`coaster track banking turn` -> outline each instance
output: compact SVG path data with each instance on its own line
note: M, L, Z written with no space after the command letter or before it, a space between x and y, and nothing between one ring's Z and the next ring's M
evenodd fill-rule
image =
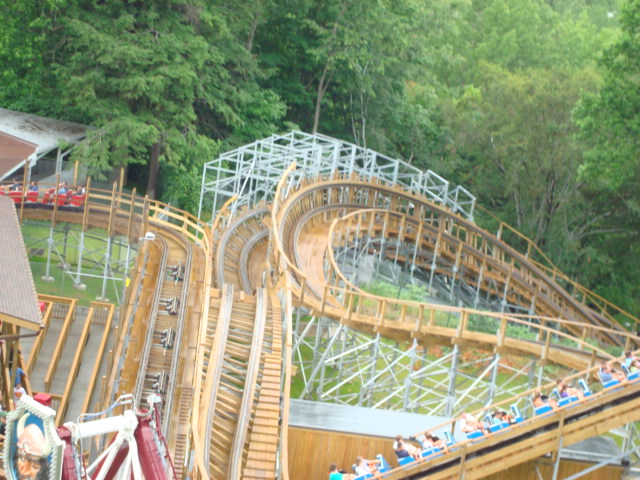
M331 271L325 283L324 273L311 269L304 261L312 251L324 262L324 245L329 246L327 234L329 222L350 212L362 209L376 210L376 216L357 220L359 235L377 239L378 251L384 250L383 256L396 255L398 241L408 245L412 258L401 260L425 271L432 271L459 279L492 295L505 298L536 315L544 317L570 319L582 323L627 332L616 321L597 312L572 297L527 257L475 225L443 208L394 186L377 185L345 178L328 179L316 178L304 182L279 205L273 221L278 235L276 239L285 262L294 275L298 297L303 297L307 292L316 298L305 300L316 309L327 292L325 286L364 293L349 283L344 276L335 278L339 268L333 261L330 265ZM624 345L624 340L616 335L599 334L605 342ZM385 241L397 243L385 246ZM306 287L307 282L314 286Z

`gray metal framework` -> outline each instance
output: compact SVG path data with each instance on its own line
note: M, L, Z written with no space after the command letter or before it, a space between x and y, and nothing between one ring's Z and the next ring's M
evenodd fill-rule
M452 186L448 181L431 170L423 171L401 160L391 158L377 152L340 140L323 135L292 131L283 135L274 135L225 153L204 165L198 216L203 220L203 211L211 211L211 221L222 204L234 195L239 197L232 207L232 211L247 206L254 206L263 201L270 202L275 192L275 188L284 171L295 161L297 168L290 176L292 186L303 179L330 175L336 172L346 175L356 175L365 180L371 181L375 179L392 184L404 185L414 193L424 195L435 203L447 207L468 219L473 220L476 198L462 186Z
M435 345L425 348L415 342L402 345L376 335L370 335L351 329L333 320L308 316L298 309L293 327L293 358L304 386L298 398L351 405L445 416L454 416L460 412L491 405L497 397L513 397L535 386L552 381L549 371L530 360L517 367L507 358L487 352L468 357L463 356L457 346L445 348ZM518 406L524 414L533 414L532 404L523 402ZM499 368L502 373L501 382L496 381ZM307 352L313 352L313 357L309 361Z
M115 296L115 303L119 304L123 302L126 288L126 280L131 266L137 255L137 245L130 244L126 235L110 237L105 232L98 229L91 229L85 232L80 224L60 223L55 225L48 221L39 221L25 220L23 224L33 227L23 231L32 233L24 234L27 252L43 250L46 256L44 280L53 283L52 268L61 268L63 273L63 282L65 277L69 278L76 288L86 289L83 279L92 278L100 279L101 283L100 293L95 296L99 299L106 299L107 287L111 281ZM39 230L47 232L47 236L33 234Z

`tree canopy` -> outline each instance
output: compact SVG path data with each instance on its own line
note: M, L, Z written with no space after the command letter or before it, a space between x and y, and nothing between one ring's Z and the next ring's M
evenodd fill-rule
M637 282L640 265L637 259L640 200L638 193L640 109L640 0L430 0L246 0L124 0L0 0L3 28L0 32L0 103L5 107L93 125L94 130L73 153L96 177L122 165L146 182L145 192L194 211L203 163L220 152L293 127L328 134L404 159L421 168L429 168L470 189L485 209L521 230L569 274L638 315ZM479 214L477 221L489 229L492 225L491 216Z

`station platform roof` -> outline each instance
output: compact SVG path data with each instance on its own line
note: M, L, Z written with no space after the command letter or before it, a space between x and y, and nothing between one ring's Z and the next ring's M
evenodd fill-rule
M336 404L296 399L291 399L290 404L290 412L289 427L295 427L324 430L368 436L385 437L392 439L401 434L406 438L422 431L429 430L452 419L442 416L432 416L421 414Z

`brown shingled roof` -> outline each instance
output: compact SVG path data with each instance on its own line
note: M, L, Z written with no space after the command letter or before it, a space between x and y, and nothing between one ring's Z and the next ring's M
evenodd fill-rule
M2 132L0 132L0 162L0 178L3 178L6 174L14 171L16 167L26 160L31 155L36 152L37 145L20 139ZM22 176L22 172L19 172L19 176Z
M0 320L33 330L38 330L41 325L41 316L37 304L37 296L30 267L14 202L6 196L0 196Z

